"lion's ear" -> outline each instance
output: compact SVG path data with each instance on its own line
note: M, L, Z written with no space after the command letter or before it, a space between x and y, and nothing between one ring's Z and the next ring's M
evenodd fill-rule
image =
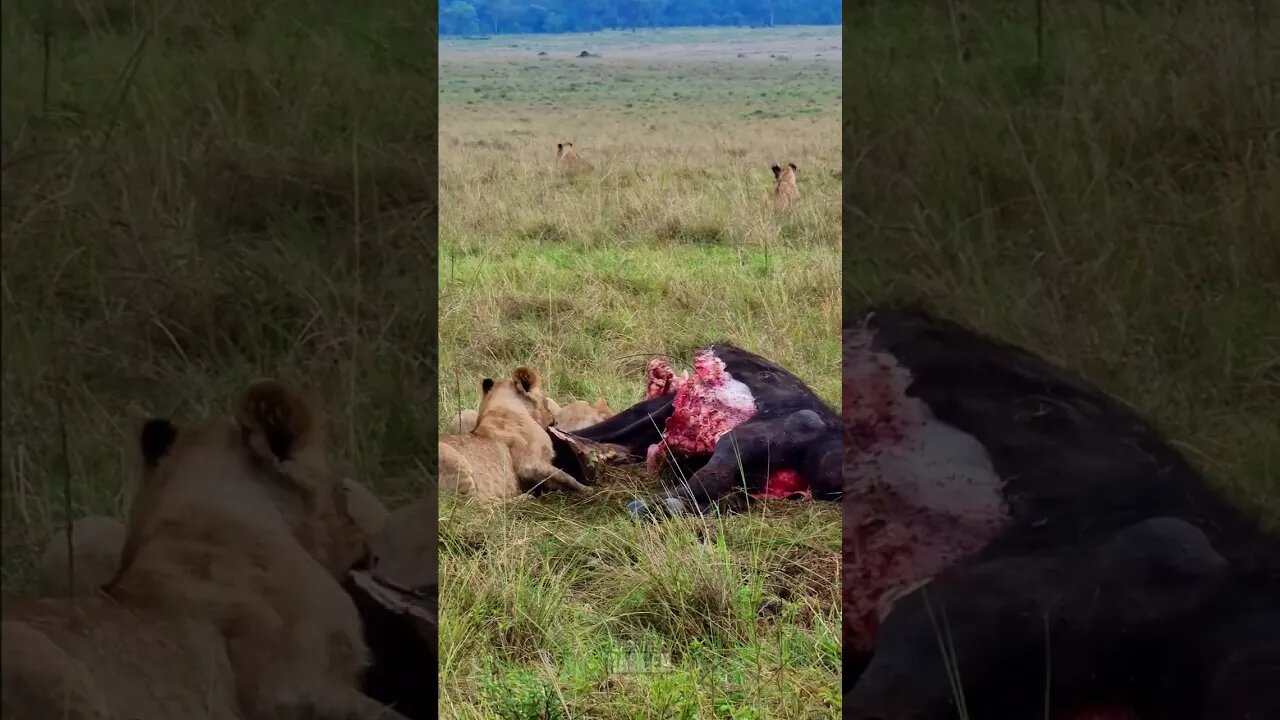
M242 395L236 413L236 419L242 429L247 445L256 458L273 464L293 459L304 450L317 444L323 436L323 418L316 404L299 391L273 380L260 380L251 384Z
M177 437L178 432L173 423L166 419L152 418L144 422L139 432L139 444L144 465L148 470L154 469L170 450Z
M517 386L527 394L539 386L540 379L536 371L527 367L521 366L516 369L513 374L513 379Z
M559 150L563 150L564 146L564 144L562 143L558 143L557 145L557 149Z
M775 164L771 168L773 174L776 180L779 178L781 171L781 167Z
M793 163L789 163L789 167L794 171L792 172L798 172L798 167Z
M599 396L597 401L596 408L599 412L609 413L610 409L608 403L607 398L603 396Z
M495 384L494 380L490 378L484 378L482 382L482 395L487 395L491 391Z

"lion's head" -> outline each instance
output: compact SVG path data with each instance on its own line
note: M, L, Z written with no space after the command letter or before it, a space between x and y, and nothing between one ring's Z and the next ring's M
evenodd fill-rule
M485 414L492 409L500 408L527 412L541 427L549 427L555 424L555 413L551 407L551 403L544 393L540 377L535 370L523 366L515 369L511 377L497 380L486 378L482 381L482 398L478 411L478 422L483 422Z
M785 166L773 165L771 169L775 178L775 195L784 197L789 196L793 197L798 195L797 180L798 167L793 163L789 163Z
M280 519L303 549L338 578L368 557L368 538L350 514L341 479L329 469L325 420L317 402L298 391L270 379L253 382L239 397L233 416L219 415L181 428L166 418L145 420L136 436L142 463L142 480L133 504L119 576L126 571L140 545L146 542L156 524L173 521L174 514L165 510L183 506L206 506L213 512L234 514L252 527L280 527Z

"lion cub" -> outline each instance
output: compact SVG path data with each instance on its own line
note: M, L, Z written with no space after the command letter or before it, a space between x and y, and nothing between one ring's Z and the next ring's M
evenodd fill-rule
M519 366L511 377L498 380L485 378L482 383L482 396L475 428L470 434L445 436L439 439L439 487L454 490L460 494L487 501L512 498L540 484L546 483L554 488L583 492L588 489L565 472L552 465L554 450L546 428L554 423L554 415L542 390L540 378L534 370Z
M243 391L234 415L218 415L181 427L161 418L148 420L135 440L143 464L142 475L113 574L96 595L73 598L35 598L5 604L0 639L0 717L258 720L363 717L404 718L359 692L359 682L369 656L357 607L340 583L350 569L369 556L369 540L349 512L343 486L328 466L324 414L304 393L272 381L258 381Z
M574 401L556 413L556 427L566 432L570 432L591 426L608 419L613 416L612 412L605 397L600 396L594 405L582 400Z
M774 197L785 205L795 201L800 197L797 185L797 166L793 163L789 163L783 168L775 164L771 168L776 180Z
M575 151L572 143L559 143L557 146L558 151L557 158L558 165L561 170L569 174L589 173L593 171L593 166L588 162L581 158Z

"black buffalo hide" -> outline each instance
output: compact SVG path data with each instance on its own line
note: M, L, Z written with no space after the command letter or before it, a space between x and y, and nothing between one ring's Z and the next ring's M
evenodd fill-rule
M1084 717L1182 719L1280 717L1280 544L1229 503L1140 416L1084 381L1039 357L923 312L889 308L860 314L844 329L844 511L845 717L860 718L958 718L959 696L969 717Z

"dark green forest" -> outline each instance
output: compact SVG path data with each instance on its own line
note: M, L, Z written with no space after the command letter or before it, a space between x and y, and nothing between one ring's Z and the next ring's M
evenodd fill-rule
M823 25L841 24L842 0L440 0L439 26L441 35L480 35L514 33L552 33L687 26L732 26Z

